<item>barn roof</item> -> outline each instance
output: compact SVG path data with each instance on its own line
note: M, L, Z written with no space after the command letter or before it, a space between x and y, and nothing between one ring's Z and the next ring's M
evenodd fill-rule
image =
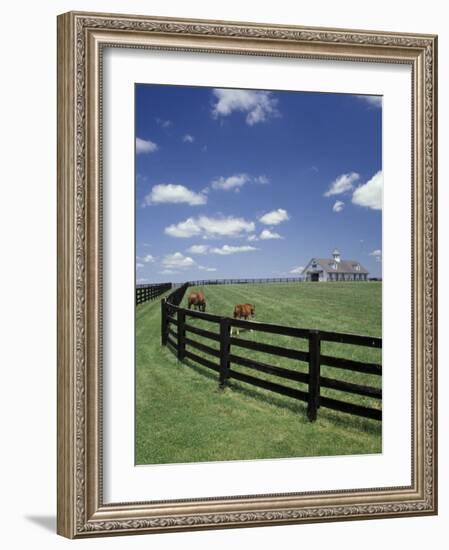
M322 268L322 269L328 273L360 273L369 274L368 270L362 266L360 262L352 260L341 260L337 262L332 258L314 258L317 264L319 264ZM335 263L337 265L337 269L332 268ZM360 265L360 269L356 269L356 265Z

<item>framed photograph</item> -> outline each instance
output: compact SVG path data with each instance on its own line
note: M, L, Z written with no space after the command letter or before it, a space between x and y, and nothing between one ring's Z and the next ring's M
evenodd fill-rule
M436 130L437 36L427 35L71 12L58 17L58 534L72 538L112 535L437 514L436 354L437 342Z

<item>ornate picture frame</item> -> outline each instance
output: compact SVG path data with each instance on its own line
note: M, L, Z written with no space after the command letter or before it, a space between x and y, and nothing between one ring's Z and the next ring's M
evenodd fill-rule
M313 28L245 23L70 12L58 17L58 512L57 529L59 534L71 538L95 536L240 527L437 514L437 273L437 36L429 35ZM152 501L150 494L147 502L104 503L103 495L102 396L103 354L102 171L102 54L107 47L228 54L410 65L412 77L412 183L412 267L411 431L411 459L412 482L407 486L309 492Z

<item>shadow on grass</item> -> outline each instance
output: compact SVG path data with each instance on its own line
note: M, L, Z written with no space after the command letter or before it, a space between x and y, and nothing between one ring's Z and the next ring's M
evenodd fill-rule
M197 373L206 378L217 383L217 390L218 388L218 373L212 370L197 364L189 359L185 359L182 364L187 366L193 370Z
M289 401L282 397L275 394L270 394L258 389L247 386L236 381L228 381L225 389L233 391L240 394L267 404L273 406L298 414L304 422L308 422L307 415L307 404L303 402L294 400ZM331 423L341 428L362 430L363 432L375 435L380 435L382 431L382 426L379 422L348 414L336 412L326 408L320 408L318 414L318 419L322 421ZM216 383L218 388L218 373L211 370L196 363L189 359L185 359L182 364L187 366L201 376Z
M330 423L334 424L341 428L354 429L376 436L381 436L382 432L382 422L380 421L368 419L346 413L334 411L326 408L320 408L318 414L318 418Z
M236 381L230 381L226 387L232 390L245 395L251 398L254 398L273 406L288 410L295 413L303 415L307 421L307 407L304 402L292 400L288 402L275 394L272 395L263 393L259 390L243 385Z
M289 410L295 413L306 415L306 406L302 403L294 400L290 402L282 400L282 398L278 398L275 394L271 395L263 393L262 392L234 381L228 381L223 391L227 389L234 391L241 394L278 407ZM219 390L218 379L218 373L204 367L195 363L189 359L186 359L181 363L187 366L200 375L216 383L217 385L217 390Z

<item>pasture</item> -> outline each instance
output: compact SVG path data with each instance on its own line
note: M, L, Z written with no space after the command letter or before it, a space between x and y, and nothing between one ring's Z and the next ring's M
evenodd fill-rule
M160 302L156 300L137 307L136 319L136 464L147 464L312 456L322 456L381 452L381 423L321 408L316 423L308 422L304 403L258 388L234 381L223 391L219 389L216 375L207 369L189 362L179 363L169 347L160 346ZM189 290L203 291L206 296L208 313L232 316L234 303L256 303L256 321L381 337L381 283L346 283L312 283L217 285L189 289L181 305L186 307ZM349 359L381 363L380 350L325 342L323 352ZM240 337L300 350L305 348L305 342L296 338L245 331ZM340 375L341 380L362 384L379 385L379 380L370 375L353 372L345 372ZM305 363L285 358L270 356L270 364L307 372ZM263 361L267 360L266 354L242 349L240 355ZM373 407L370 397L352 396L351 402ZM189 323L211 330L210 323L192 318ZM323 396L336 397L336 390L322 389ZM322 375L329 375L331 367L322 367ZM302 389L298 383L290 382L291 387ZM198 342L202 342L201 336L194 335Z

